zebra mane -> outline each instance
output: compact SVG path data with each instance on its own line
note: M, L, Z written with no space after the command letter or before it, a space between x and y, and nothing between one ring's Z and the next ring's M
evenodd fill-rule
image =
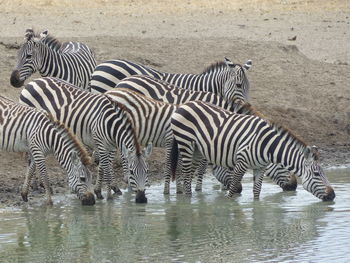
M245 103L240 105L236 113L239 114L249 115L253 115L259 117L263 119L269 123L271 124L271 121L265 116L260 112L253 106L249 103L247 102Z
M56 51L57 51L61 48L63 44L56 38L49 34L40 41L45 44L52 49Z
M219 61L221 62L215 62L208 66L201 74L208 73L209 73L218 69L219 69L223 68L227 66L225 62L223 61Z
M112 99L108 96L104 94L102 94L112 105L122 110L127 116L127 120L129 121L131 128L132 126L133 134L132 132L134 142L136 149L136 154L139 155L141 154L141 148L140 144L138 140L137 132L134 124L135 122L132 117L133 115L131 111L132 110L130 110L122 104Z
M54 125L58 130L62 130L68 137L73 144L76 149L81 160L84 165L89 165L93 162L92 161L88 152L81 142L77 139L76 135L63 123L56 119L55 119L51 113L45 112L47 117Z

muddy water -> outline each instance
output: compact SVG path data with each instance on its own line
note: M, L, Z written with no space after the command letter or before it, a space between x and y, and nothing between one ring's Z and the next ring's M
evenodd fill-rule
M194 194L190 200L182 196L176 196L173 188L171 196L162 196L162 185L152 185L147 194L149 204L134 204L134 196L126 192L122 196L111 202L99 201L95 207L82 207L74 196L55 196L53 207L30 207L18 209L0 209L0 262L186 262L345 262L349 260L350 242L350 169L333 169L326 172L335 190L337 196L334 202L321 202L299 186L296 192L288 193L284 192L265 177L260 201L254 201L252 193L252 177L248 175L244 177L242 195L234 200L227 200L214 179L209 177L205 180L203 192Z

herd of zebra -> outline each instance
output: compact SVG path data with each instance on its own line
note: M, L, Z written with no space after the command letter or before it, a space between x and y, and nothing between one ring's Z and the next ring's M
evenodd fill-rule
M325 201L334 200L335 194L319 163L319 153L316 147L308 145L289 130L266 119L248 101L250 88L247 73L252 65L250 59L243 65L233 63L228 59L211 65L200 74L179 74L165 73L127 60L110 60L97 65L93 53L86 45L76 42L62 43L46 31L38 33L29 28L25 34L25 40L18 52L17 65L11 75L10 81L13 87L22 87L25 81L35 72L39 72L42 77L31 81L25 85L20 94L18 103L0 95L0 124L1 148L6 151L27 152L28 168L21 195L26 202L31 180L38 168L48 204L52 204L50 186L45 164L45 156L52 153L67 172L69 185L84 205L95 205L95 197L102 200L101 185L106 184L108 200L113 197L113 193L122 194L117 185L113 165L116 152L120 152L124 179L136 194L136 202L141 203L147 202L145 191L149 184L148 180L149 172L147 161L153 147L163 147L166 151L164 174L164 194L168 194L171 178L176 179L176 192L191 195L191 181L197 175L196 192L202 189L202 179L208 165L212 166L213 174L228 192L226 196L231 197L242 191L241 179L248 169L253 169L253 198L259 198L264 173L285 190L295 190L297 183L295 175L301 177L303 187L317 197ZM87 167L93 159L99 166L93 195L90 191L92 177Z

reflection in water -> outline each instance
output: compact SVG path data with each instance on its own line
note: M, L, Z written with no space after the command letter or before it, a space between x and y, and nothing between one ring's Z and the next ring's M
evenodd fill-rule
M83 207L73 198L65 197L52 208L42 207L29 208L21 210L0 212L1 223L0 228L0 258L8 262L239 262L326 261L346 255L349 249L346 245L350 235L350 216L348 188L350 184L350 179L346 180L342 176L339 183L336 175L330 174L330 179L337 193L337 198L334 203L320 202L311 195L302 189L291 193L282 192L273 184L266 182L263 186L261 201L253 201L247 191L251 191L251 177L243 182L245 191L242 195L234 200L226 199L223 192L214 190L210 179L205 181L203 193L196 193L191 199L181 195L162 196L162 184L153 186L148 193L149 204L135 204L133 195L126 193L112 202L102 201L91 207ZM321 250L321 246L327 246L332 253Z

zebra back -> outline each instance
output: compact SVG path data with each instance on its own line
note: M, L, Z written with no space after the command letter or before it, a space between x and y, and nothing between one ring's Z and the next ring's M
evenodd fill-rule
M144 75L151 76L158 79L162 79L162 73L152 68L136 63L131 62L124 60L108 60L96 66L92 74L90 85L91 93L103 93L113 88L122 80L130 76L137 75Z
M48 34L48 31L44 31L40 34L36 33L31 29L27 29L25 36L25 40L17 54L17 64L11 75L10 81L12 86L16 87L20 87L25 83L23 82L38 70L42 77L49 76L56 77L67 81L83 89L88 89L91 75L96 65L96 61L92 52L86 45L78 42L68 42L62 43L52 36Z
M228 100L234 100L239 99L247 102L249 95L249 82L245 72L250 69L252 64L250 60L247 61L245 65L234 64L226 58L225 61L213 64L200 74L176 74L160 72L139 64L123 60L114 60L108 61L96 67L96 69L92 75L91 86L91 92L102 93L113 88L123 79L129 76L140 74L150 76L167 82L182 88L200 91L209 91L224 97Z

